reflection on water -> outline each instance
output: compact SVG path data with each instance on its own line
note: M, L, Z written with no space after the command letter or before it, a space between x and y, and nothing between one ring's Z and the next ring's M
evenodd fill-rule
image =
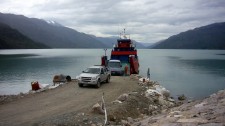
M33 50L35 51L27 50L9 50L9 54L6 54L8 50L4 50L4 52L0 52L1 53L0 58L0 94L17 94L21 92L26 92L31 89L30 82L38 80L41 83L45 83L52 84L52 79L54 75L58 74L62 74L69 75L74 78L83 70L87 67L93 65L93 63L99 64L100 60L99 59L103 51L101 50L88 50L95 53L88 52L85 50L60 50L54 49L56 50Z
M173 96L184 94L189 97L198 98L206 97L212 93L225 88L225 61L224 50L145 50L143 49L138 51L140 66L140 74L146 77L147 68L150 68L151 74L151 79L158 81L163 85L170 90ZM62 74L69 75L74 78L87 67L96 64L100 64L100 57L104 54L104 50L100 49L46 49L42 50L36 49L38 50L0 50L0 94L15 94L29 91L31 87L29 82L37 80L41 83L47 83L52 84L52 79L55 74ZM107 51L107 55L110 56L110 51Z
M176 67L170 77L174 78L180 85L172 86L174 88L171 90L180 90L174 92L180 92L176 94L180 94L184 93L190 97L199 98L205 97L221 89L225 89L225 60L217 59L219 60L213 59L202 59L198 60L198 59L193 60L187 59L189 60L183 59L178 58L180 57L168 57L169 59L168 61ZM183 90L178 89L181 85ZM173 85L175 84L170 84Z
M182 59L179 57L168 56L169 60L172 64L178 65L180 67L187 67L185 68L190 69L196 72L201 72L205 73L214 74L212 75L217 74L219 76L220 76L224 77L225 75L225 59L193 59L195 60L187 59Z
M225 75L225 60L219 60L211 59L207 59L205 60L181 60L180 63L186 66L190 66L192 69L196 69L202 71L200 72L204 72L214 75L216 75L224 77Z
M225 55L216 55L219 54L224 54L225 50L142 50L138 52L143 54L139 56L141 67L141 74L146 76L146 68L149 67L151 71L151 78L154 80L159 81L159 83L163 85L170 90L173 96L184 94L195 99L196 99L208 96L213 93L217 91L225 88Z

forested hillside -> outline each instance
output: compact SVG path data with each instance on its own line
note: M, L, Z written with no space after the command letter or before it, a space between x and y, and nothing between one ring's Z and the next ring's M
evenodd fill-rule
M225 49L225 22L221 23L217 23L201 27L191 30L172 36L165 40L164 40L157 44L153 47L151 48L160 49Z
M45 48L49 48L45 45L37 42L35 42L29 38L25 36L19 32L17 30L13 29L7 25L2 23L0 23L0 49L32 49Z

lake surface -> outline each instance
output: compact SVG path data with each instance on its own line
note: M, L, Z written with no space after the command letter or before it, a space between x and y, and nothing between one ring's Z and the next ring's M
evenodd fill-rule
M146 76L147 68L150 68L151 74L151 79L158 82L169 90L173 96L184 94L189 97L196 99L206 97L213 93L225 88L225 50L169 50L139 49L138 52L140 67L140 75ZM30 82L35 81L39 81L39 83L52 84L53 75L60 74L70 75L73 79L82 72L86 67L96 64L100 64L100 57L105 54L103 49L29 49L27 50L0 50L0 95L7 94L17 94L21 92L28 92L31 88ZM106 55L110 56L110 50L109 48Z

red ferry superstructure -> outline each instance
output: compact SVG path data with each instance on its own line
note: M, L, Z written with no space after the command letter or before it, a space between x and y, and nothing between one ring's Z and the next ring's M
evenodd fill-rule
M109 59L114 60L120 60L123 66L124 69L125 65L128 65L129 67L129 73L132 74L138 74L139 72L139 63L137 53L137 49L136 51L135 45L131 39L126 37L125 32L125 28L124 31L124 35L119 37L121 38L119 39L117 39L117 43L114 46L111 52L111 58Z

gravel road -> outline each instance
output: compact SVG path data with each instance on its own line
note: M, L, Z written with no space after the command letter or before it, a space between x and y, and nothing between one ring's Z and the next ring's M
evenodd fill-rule
M101 100L101 97L104 91L105 97L105 102L110 103L116 99L120 94L127 93L133 91L138 88L137 81L132 80L128 77L122 77L112 76L110 83L102 84L99 89L92 87L87 87L79 88L76 82L71 82L55 89L45 91L40 93L32 94L27 95L20 99L17 99L7 103L0 105L0 125L5 125L3 126L10 125L10 126L17 125L40 125L41 122L47 122L45 121L51 122L51 119L55 119L63 115L68 115L80 113L90 113L92 106L96 103ZM73 120L76 120L75 115Z

